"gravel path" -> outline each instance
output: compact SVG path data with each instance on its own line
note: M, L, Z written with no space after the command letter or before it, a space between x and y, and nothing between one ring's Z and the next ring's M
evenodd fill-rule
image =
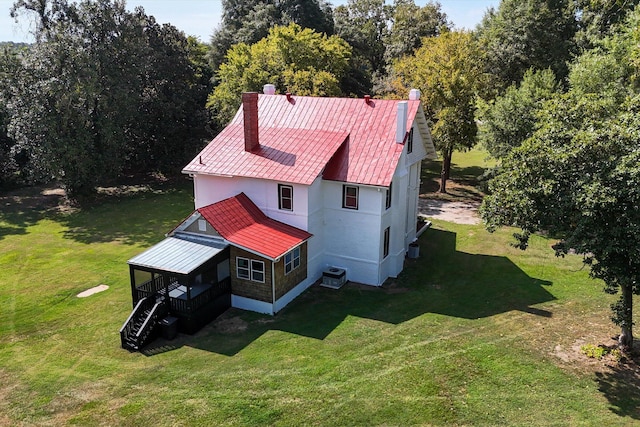
M439 200L421 198L419 201L419 209L420 213L430 218L452 222L462 224L479 224L480 220L478 213L479 202L451 202Z

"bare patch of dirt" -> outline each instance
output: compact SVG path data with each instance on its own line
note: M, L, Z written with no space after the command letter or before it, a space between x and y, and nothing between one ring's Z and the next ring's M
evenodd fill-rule
M215 320L212 324L213 328L218 332L224 334L233 334L243 332L248 328L248 323L235 314L229 314L229 310Z
M460 202L455 202L443 200L419 198L419 213L429 218L462 224L479 224L480 220L478 213L480 202L471 200Z

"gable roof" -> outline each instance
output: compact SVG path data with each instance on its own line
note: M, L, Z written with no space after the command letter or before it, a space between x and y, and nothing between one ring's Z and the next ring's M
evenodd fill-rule
M280 257L312 236L310 233L267 217L243 192L235 196L207 206L197 209L204 219L226 240L235 245L253 252L256 252L274 260Z
M183 172L261 178L309 185L321 172L324 179L380 186L388 186L391 182L404 146L395 142L398 100L386 100L354 98L335 98L260 94L258 98L258 116L260 148L252 152L244 151L244 120L242 106L228 126L193 160L184 168ZM419 100L408 100L407 129L410 129L417 114L424 114ZM422 135L422 141L430 141L430 135Z

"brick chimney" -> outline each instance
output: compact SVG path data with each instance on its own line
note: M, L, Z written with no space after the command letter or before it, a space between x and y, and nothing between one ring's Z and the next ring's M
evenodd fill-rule
M258 123L258 92L247 92L242 94L242 98L244 122L245 151L250 152L258 148L259 146Z

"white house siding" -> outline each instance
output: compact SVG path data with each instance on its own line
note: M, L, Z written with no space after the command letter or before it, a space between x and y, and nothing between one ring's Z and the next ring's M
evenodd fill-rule
M325 186L323 180L319 176L308 189L308 227L307 231L313 235L308 241L308 277L315 281L321 277L322 273L327 266L324 255L325 253L325 232L324 199L323 195Z
M215 203L243 192L269 217L303 230L308 231L308 186L267 180L238 177L222 177L206 175L195 175L194 179L195 209ZM278 205L278 184L284 184L293 186L293 211L279 210Z
M357 210L342 208L343 182L324 181L324 241L326 265L347 269L346 280L372 285L380 285L379 276L379 270L382 246L381 209L383 205L385 194L384 189L370 186L359 186L359 205Z

